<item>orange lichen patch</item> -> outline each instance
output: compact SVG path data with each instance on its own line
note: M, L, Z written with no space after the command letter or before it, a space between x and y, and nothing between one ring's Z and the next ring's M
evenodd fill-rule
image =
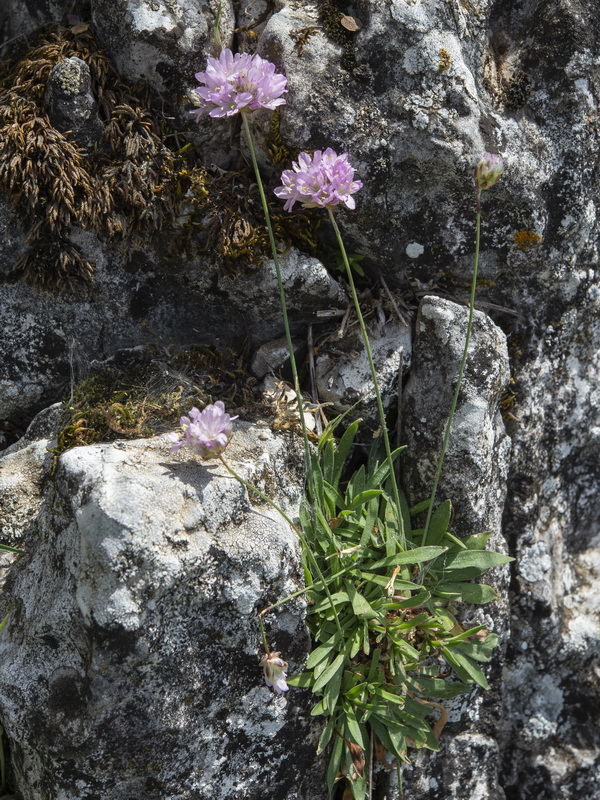
M449 69L451 62L451 58L449 53L443 48L439 52L438 72L446 71Z
M518 250L526 251L539 248L544 239L533 231L520 231L515 233L513 239Z

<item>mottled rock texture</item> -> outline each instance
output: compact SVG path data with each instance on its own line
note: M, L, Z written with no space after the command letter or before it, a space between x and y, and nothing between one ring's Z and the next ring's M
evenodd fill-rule
M390 285L464 299L471 266L475 225L471 168L484 149L504 154L508 168L500 183L484 195L479 297L482 309L507 336L514 400L504 397L506 429L512 441L505 504L502 508L503 461L508 449L494 414L489 385L480 412L491 460L483 474L473 450L464 465L451 453L443 485L451 488L461 525L498 525L516 561L511 568L510 615L501 612L489 624L505 626L505 652L492 667L493 692L476 694L471 711L446 727L439 757L418 756L405 776L406 800L575 800L600 796L600 743L596 727L600 704L599 550L600 438L600 293L598 269L598 106L600 91L600 22L596 0L480 0L384 0L279 0L254 7L273 6L257 43L245 34L245 42L276 62L289 78L288 104L282 110L278 134L289 152L330 146L348 152L365 184L354 212L337 215L350 247L370 257L362 264L373 278L382 273ZM69 342L104 324L108 332L91 338L82 358L107 357L112 349L143 340L197 340L200 315L213 314L203 330L230 331L234 322L211 260L197 272L179 261L158 270L152 251L141 249L130 268L103 243L94 242L100 298L76 313L71 300L10 283L7 274L25 233L11 210L0 217L4 241L0 266L4 338L12 336L3 371L10 418L21 413L20 395L32 414L69 380ZM91 0L88 11L102 42L125 75L144 75L163 91L167 112L186 130L185 95L193 86L192 72L203 67L217 3L203 5L129 0L117 5ZM240 164L238 123L205 121L190 134L207 163L225 167ZM63 13L62 3L9 0L8 36L18 36ZM253 117L262 165L269 164L270 115ZM235 24L230 3L223 3L222 39L227 43L234 26L248 24L248 2L239 7ZM21 714L19 688L2 697L2 719L11 733L7 703ZM451 381L457 354L441 347L439 371ZM361 30L350 34L338 24L342 12L357 19ZM415 371L406 392L417 410L420 391ZM423 456L428 478L432 460L432 442ZM494 330L478 316L475 333ZM441 391L424 371L427 391ZM420 476L419 452L413 452L415 476ZM463 330L457 308L452 313L458 332ZM504 355L494 369L505 375ZM103 262L114 268L104 280ZM471 469L483 478L475 488ZM57 376L40 388L44 374ZM119 289L130 286L123 301ZM107 335L125 329L122 338Z
M97 104L91 92L91 77L89 67L82 59L71 57L63 60L53 69L47 87L45 100L53 127L62 132L74 130L77 142L84 148L91 147L99 141L103 131L103 126L98 114Z
M306 695L297 691L288 699L276 697L262 682L258 661L261 645L256 614L263 606L298 588L299 573L295 534L268 505L249 502L247 491L217 463L201 464L184 453L172 456L164 436L150 440L77 448L64 455L41 508L24 537L29 551L12 571L4 598L14 597L11 621L0 643L5 665L0 682L14 770L20 796L42 800L80 800L102 796L116 800L153 794L171 800L277 796L296 800L320 797L320 771L315 768L315 726L307 712ZM302 487L300 448L262 426L239 423L227 456L233 466L295 514ZM284 650L294 669L305 659L308 643L300 601L265 619L272 648ZM26 453L32 444L3 461Z

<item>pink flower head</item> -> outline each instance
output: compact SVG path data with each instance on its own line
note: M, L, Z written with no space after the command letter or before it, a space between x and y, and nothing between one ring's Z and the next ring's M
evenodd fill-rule
M476 187L478 191L489 189L498 181L504 169L504 162L501 156L485 152L482 158L474 169L474 178Z
M206 71L196 73L195 77L202 85L194 89L199 99L199 107L189 112L196 115L198 121L201 115L208 110L210 117L221 117L232 116L242 111L248 112L260 108L274 109L286 101L280 96L286 92L287 79L282 75L275 72L275 65L257 55L233 53L228 49L224 49L218 58L208 58Z
M305 207L332 207L342 202L350 209L355 209L355 202L352 195L364 186L360 180L354 180L354 171L345 153L338 156L333 149L329 148L323 152L316 150L312 156L305 152L300 153L298 160L292 164L293 169L283 171L281 177L282 185L273 190L276 196L285 201L284 210L291 211L295 202L299 201Z
M279 657L281 653L277 651L263 656L260 662L263 667L266 686L273 688L274 692L279 696L284 692L288 691L289 688L286 682L288 663Z
M210 459L219 456L225 449L232 435L232 421L237 418L225 413L224 405L220 400L213 405L207 405L201 413L195 406L190 410L189 417L181 417L180 424L182 431L181 437L176 433L168 433L168 439L175 443L170 452L176 452L182 447L187 445L203 459Z

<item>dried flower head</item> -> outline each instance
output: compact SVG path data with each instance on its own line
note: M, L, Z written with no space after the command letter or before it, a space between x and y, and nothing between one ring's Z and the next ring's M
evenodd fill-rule
M354 171L345 153L338 156L333 149L329 148L323 152L316 150L312 156L305 152L300 153L297 162L293 162L292 169L283 171L281 177L282 185L274 190L275 195L285 201L284 210L291 211L295 202L299 201L305 207L332 207L342 202L350 209L355 209L355 202L352 195L364 186L360 180L354 180Z
M263 667L265 680L267 686L272 687L276 694L280 695L284 692L288 691L289 688L286 682L288 664L278 656L282 655L279 651L275 651L263 656L260 663Z
M484 155L475 168L474 173L475 184L478 191L489 189L498 181L504 169L504 162L501 156L489 153L484 153Z
M238 53L234 55L229 49L224 49L218 58L208 58L206 72L198 72L195 76L201 85L194 90L199 99L199 107L191 111L198 119L207 109L211 117L221 117L232 116L242 111L247 112L260 108L274 109L286 101L280 96L286 92L287 79L282 75L275 72L275 65L257 55L242 54Z
M201 413L195 406L190 410L189 417L181 417L180 424L182 431L181 437L176 433L168 433L169 440L175 443L170 452L176 452L182 447L187 445L203 459L209 459L217 457L224 451L232 435L232 421L238 417L231 417L225 411L224 405L220 400L213 405L207 405Z

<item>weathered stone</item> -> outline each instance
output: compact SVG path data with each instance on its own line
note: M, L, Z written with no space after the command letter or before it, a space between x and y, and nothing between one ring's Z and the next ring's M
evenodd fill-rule
M75 140L84 148L89 148L101 138L103 126L98 114L97 104L91 92L91 77L88 65L79 58L72 57L63 60L53 68L47 85L45 101L48 107L48 113L53 126L62 132L70 132Z
M251 370L255 377L262 379L269 373L279 373L284 365L289 361L289 354L286 337L282 337L265 343L258 348L252 360L251 366ZM295 356L298 350L298 343L294 343Z
M221 347L237 347L248 335L256 347L283 332L283 325L273 264L268 260L251 274L219 277L217 266L199 258L194 261L164 261L158 253L149 251L126 266L117 251L105 252L98 238L91 234L73 231L71 237L97 265L95 286L90 293L55 295L40 291L22 283L0 284L0 328L5 333L0 340L0 361L5 369L0 374L0 418L20 423L28 422L38 410L63 397L70 383L86 377L92 360L102 361L118 350L153 341L159 345L180 347L200 342ZM307 321L315 321L315 311L346 302L344 293L318 260L305 255L292 248L280 261L287 291L291 325L298 330ZM107 257L114 258L120 269L107 269Z
M575 800L599 795L600 753L595 732L600 692L597 663L600 647L597 551L600 440L598 385L599 322L597 129L599 28L595 1L554 0L541 4L507 2L449 3L442 0L357 0L352 4L278 0L258 44L260 53L274 60L290 80L279 131L290 152L331 146L348 153L366 187L358 194L356 212L339 211L338 218L353 248L370 256L364 267L384 274L389 285L410 286L415 278L464 299L471 267L474 236L472 166L484 149L502 152L508 164L505 176L483 199L479 298L513 312L490 311L509 338L515 398L508 424L513 444L502 530L514 555L509 646L503 664L506 685L503 697L476 692L471 699L476 711L445 728L440 756L412 756L416 767L404 779L409 800L508 796L515 800ZM176 36L155 10L150 59L144 33L116 29L134 3L108 5L92 2L103 42L132 75L147 71L168 103L186 104L175 92L193 87L193 72L204 68L215 5L201 25L206 44L171 87L157 66L179 60L158 52L177 48ZM187 314L187 300L204 314L215 308L211 329L222 334L234 324L226 304L208 290L218 282L211 267L186 270L187 283L164 303L163 319L176 319L182 339L196 341L201 312ZM456 500L457 526L462 512L476 528L488 518L497 533L502 504L501 467L498 494L491 485L462 487L451 475L470 472L450 457L441 488ZM234 164L239 157L239 119L218 123L205 117L192 133L209 163ZM39 378L32 362L24 357L23 379L10 357L15 346L22 347L44 331L22 326L21 320L38 296L24 305L11 304L2 331L19 333L4 357L24 399ZM8 0L9 36L17 36L63 13L63 3ZM106 317L106 338L99 337L82 358L110 356L116 314L97 304L88 316L74 314L74 332L95 324L95 314ZM254 114L251 119L265 167L271 115ZM151 288L140 270L130 273L140 301L169 285L161 273ZM347 35L321 12L327 7L356 17L361 30ZM420 499L427 493L434 446L425 454ZM141 331L119 338L117 347L143 340ZM120 284L103 285L117 306ZM447 414L448 390L439 400L440 417ZM68 358L62 353L62 381L69 380ZM246 2L239 6L237 24L245 24ZM498 661L491 676L495 687L501 686ZM177 119L186 130L190 119L182 109ZM477 472L483 464L473 452L471 468ZM121 264L110 252L105 260L119 270ZM159 313L149 315L153 339ZM52 309L41 300L42 311L53 321ZM222 27L225 44L233 22Z
M462 536L489 530L500 534L510 450L510 443L499 410L499 403L510 377L506 337L487 315L475 311L472 337L438 494L438 500L449 498L453 501L455 531ZM403 479L412 504L425 499L432 485L464 348L468 315L468 308L437 297L427 297L420 303L410 376L403 393L402 440L408 447L402 462Z
M166 98L170 111L180 127L188 131L188 138L203 151L206 163L225 168L230 167L235 153L234 133L236 120L221 121L217 124L206 116L198 124L188 115L193 106L193 90L197 85L193 75L205 69L207 57L215 55L216 46L213 35L218 5L221 7L219 29L223 48L231 45L235 26L232 0L209 0L200 4L192 0L127 0L116 5L112 0L92 0L91 16L98 39L108 51L121 73L132 81L146 81Z
M291 248L279 258L281 273L291 325L295 329L318 320L315 311L343 307L347 304L346 295L340 285L327 271L319 260ZM256 272L223 277L220 282L220 291L226 294L232 311L244 318L252 331L262 330L264 338L281 333L282 327L279 293L273 260L267 260Z
M351 330L345 330L341 337L333 337L320 346L316 363L317 388L320 401L333 403L333 408L341 414L364 397L351 414L362 417L368 425L376 429L380 426L370 367L359 328L356 323ZM380 389L386 410L396 411L398 400L398 383L410 365L412 336L410 327L390 318L376 329L370 325L370 343Z
M76 448L61 456L58 472L28 540L28 552L13 569L4 600L15 606L0 643L4 669L0 678L0 714L11 741L12 763L20 796L77 800L109 794L116 800L153 793L165 798L225 800L235 796L263 800L266 796L311 800L322 796L322 774L315 759L316 739L303 692L296 690L277 699L264 684L258 664L261 647L256 611L297 588L300 577L295 534L269 505L249 501L247 492L218 462L201 464L184 452L173 457L164 436L149 440ZM226 456L234 468L276 499L288 513L294 513L302 491L301 452L287 437L274 436L266 426L239 423ZM295 670L304 658L308 644L301 601L266 617L270 647L283 651Z

